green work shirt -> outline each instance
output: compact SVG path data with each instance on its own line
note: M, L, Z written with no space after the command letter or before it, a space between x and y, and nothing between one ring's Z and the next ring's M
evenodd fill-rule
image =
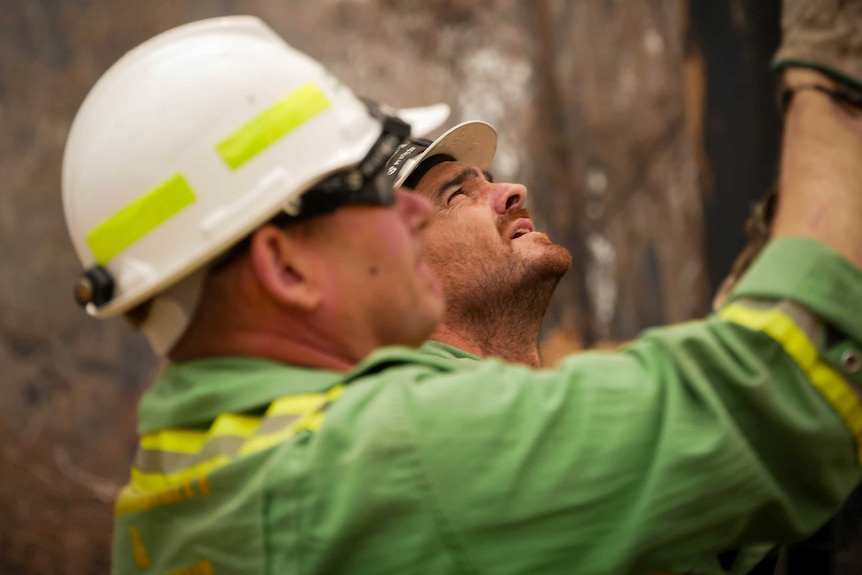
M455 359L469 361L481 361L483 358L462 350L456 347L438 341L428 340L421 346L420 351L427 355L447 359Z
M862 334L862 273L822 245L803 238L772 242L737 288L729 304L704 321L648 331L621 351L573 354L554 370L534 370L497 361L454 361L403 348L380 349L347 374L291 366L263 360L229 357L167 366L140 403L140 445L128 485L117 499L113 573L193 575L260 574L647 573L653 570L721 574L716 554L746 546L788 541L806 535L827 520L859 481L862 423L857 362Z

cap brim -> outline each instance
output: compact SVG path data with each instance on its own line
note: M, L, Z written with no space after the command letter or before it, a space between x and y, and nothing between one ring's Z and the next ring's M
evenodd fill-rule
M415 136L425 136L443 125L448 118L451 112L450 107L444 103L440 103L427 106L399 109L396 112L397 116L406 122L411 125L411 133Z
M469 121L458 125L447 131L434 141L419 154L406 158L394 179L394 187L400 187L414 170L427 158L438 155L445 155L450 156L456 160L484 170L489 167L495 155L497 144L497 134L493 127L483 121Z

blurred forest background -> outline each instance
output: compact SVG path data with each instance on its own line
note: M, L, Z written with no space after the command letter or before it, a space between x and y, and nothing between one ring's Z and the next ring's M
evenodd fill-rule
M467 119L488 120L502 136L492 171L498 179L525 181L538 225L571 250L575 266L561 284L546 318L544 355L551 362L564 351L629 339L646 327L693 318L707 313L711 296L743 243L743 222L753 202L766 191L776 172L779 128L768 61L779 40L779 0L208 0L0 0L0 451L0 573L98 574L109 571L112 498L124 481L135 443L135 403L159 366L143 339L119 320L98 323L74 305L70 289L80 270L64 227L60 196L60 169L64 143L75 112L95 80L126 51L160 31L197 19L232 14L259 15L291 44L318 59L358 93L399 106L447 102L454 110L448 125Z

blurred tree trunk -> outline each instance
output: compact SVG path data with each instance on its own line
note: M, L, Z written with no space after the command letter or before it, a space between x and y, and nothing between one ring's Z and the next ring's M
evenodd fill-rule
M601 341L630 339L645 327L690 319L707 311L709 293L704 260L702 200L693 144L698 128L688 126L702 119L702 99L689 98L684 45L685 3L678 0L649 0L642 2L558 2L542 0L532 4L536 50L536 119L528 138L535 158L529 179L537 189L535 210L554 238L568 247L574 256L573 270L563 279L546 322L552 340L558 336L589 346Z
M589 221L582 217L584 206L582 187L571 185L578 180L579 167L570 151L572 147L566 127L574 114L563 104L566 95L557 78L557 68L560 60L567 60L557 52L555 18L549 0L536 0L533 5L534 31L536 50L534 110L536 117L533 137L534 164L533 185L540 195L534 200L537 205L536 211L548 218L548 225L541 228L550 230L554 240L566 246L572 254L572 267L560 288L562 303L557 305L563 311L552 309L551 314L561 314L565 325L570 331L575 325L581 341L593 343L597 337L587 281L587 266L590 261L586 246L587 242Z
M780 41L780 0L763 0L756 2L734 1L717 3L690 1L690 20L687 37L688 49L693 58L701 59L706 90L702 94L705 118L697 144L701 149L700 182L704 192L705 251L711 291L717 288L745 242L741 221L745 219L751 207L772 185L777 175L781 125L775 98L775 76L769 71L769 62Z

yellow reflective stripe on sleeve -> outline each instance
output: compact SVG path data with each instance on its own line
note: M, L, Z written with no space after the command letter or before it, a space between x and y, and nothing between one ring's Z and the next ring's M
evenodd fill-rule
M800 367L814 386L837 412L856 439L858 461L862 464L862 404L850 385L838 372L822 359L820 353L808 337L789 316L775 308L767 309L755 309L736 304L730 304L720 310L719 315L722 319L738 324L753 330L764 332L778 342Z
M309 83L298 89L258 115L217 144L216 149L223 159L232 170L236 170L271 145L317 115L330 107L330 103L320 88L313 83Z
M120 253L196 200L195 194L188 182L181 174L176 174L102 222L87 233L86 240L98 264L104 265Z

